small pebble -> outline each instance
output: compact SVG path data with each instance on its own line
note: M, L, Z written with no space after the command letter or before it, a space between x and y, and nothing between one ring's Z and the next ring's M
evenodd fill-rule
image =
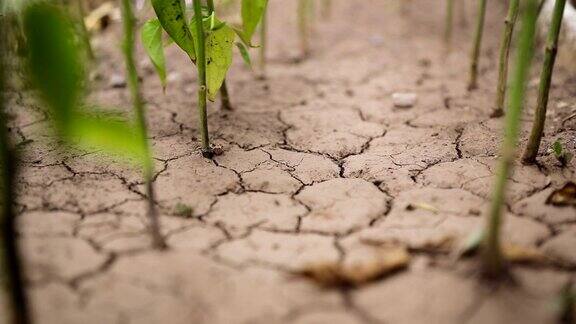
M180 81L182 78L181 74L176 72L172 72L168 74L167 78L167 82L172 83Z
M126 81L123 75L119 74L114 74L110 77L110 81L109 83L111 87L116 88L122 88L126 87Z
M416 103L417 99L417 95L414 93L394 93L392 96L394 106L398 108L409 108L413 107Z

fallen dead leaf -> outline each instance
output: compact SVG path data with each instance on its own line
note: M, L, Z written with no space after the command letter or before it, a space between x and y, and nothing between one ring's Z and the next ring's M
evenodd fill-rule
M576 207L576 184L572 182L568 182L560 189L553 191L546 201L546 204L561 207L571 206Z
M385 275L404 268L409 264L410 256L406 248L402 246L387 247L369 247L371 252L348 257L342 262L333 261L335 262L310 264L297 273L313 280L320 285L325 287L344 286L360 286L380 278Z
M92 11L86 16L84 20L86 27L89 32L96 32L104 30L109 25L111 21L117 19L119 16L119 9L115 7L114 2L105 2L98 7Z
M506 260L512 263L520 263L541 264L545 263L549 260L544 253L539 250L535 248L530 247L526 247L512 244L504 244L502 248L502 252Z

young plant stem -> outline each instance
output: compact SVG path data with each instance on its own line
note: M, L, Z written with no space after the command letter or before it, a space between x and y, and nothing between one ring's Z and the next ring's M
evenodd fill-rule
M224 79L220 89L221 101L221 108L222 110L226 110L228 111L233 110L233 106L231 102L227 85L226 79ZM215 13L215 8L213 0L207 0L207 7L210 13L210 14Z
M512 170L519 134L521 116L526 89L526 85L533 56L537 14L537 0L526 0L523 12L522 25L514 71L509 96L509 105L505 121L505 133L501 148L501 155L496 176L490 209L481 247L481 255L484 273L487 277L494 278L500 277L506 273L505 261L502 255L500 237L502 218L502 211L504 203L508 177Z
M526 149L523 156L523 161L526 165L535 163L536 159L542 139L545 122L551 82L558 49L558 42L566 0L556 0L553 11L551 23L547 38L543 68L541 73L535 117L530 136Z
M197 39L195 40L196 46L196 53L197 57L196 64L198 76L198 101L199 125L201 134L202 148L202 153L204 157L211 158L213 154L210 146L207 119L207 94L206 71L205 37L203 22L202 7L201 0L194 0L193 3L194 14L196 18L195 20L195 24Z
M331 15L332 11L332 0L323 0L322 3L322 17L325 19L329 19Z
M460 18L460 25L462 28L466 28L468 25L466 7L466 1L464 0L459 0L460 6L460 14L459 12Z
M451 44L453 31L454 9L455 0L446 0L446 6L445 27L444 40L447 48L449 48Z
M76 4L78 12L79 20L78 24L79 24L81 35L87 54L88 60L94 60L95 56L90 40L90 35L86 27L85 20L84 22L85 15L84 0L76 0Z
M507 84L510 48L514 29L516 23L519 10L519 6L520 0L510 0L508 11L505 21L504 31L501 42L499 61L499 72L497 88L497 95L495 108L492 113L492 117L500 117L504 115L504 108Z
M300 37L301 53L302 57L304 58L308 56L310 51L309 46L309 38L308 40L309 32L309 28L310 0L299 0L298 9L298 24Z
M483 35L484 26L486 10L486 6L487 0L479 0L478 3L479 3L477 15L477 22L474 40L470 61L470 68L469 75L468 90L475 90L478 86L478 72L479 60Z
M14 208L15 197L14 180L16 171L15 152L9 140L9 134L6 123L5 100L5 59L4 55L8 54L7 42L8 20L0 16L0 165L1 169L0 224L0 263L2 275L0 279L0 284L4 291L8 305L4 312L10 324L27 324L32 322L29 305L24 288L24 281L22 277L22 258L17 242L17 238Z
M146 190L148 206L147 210L148 218L150 223L149 227L153 245L157 249L165 249L167 246L160 232L160 225L154 199L153 181L154 169L149 143L147 136L147 128L143 101L141 96L134 55L135 25L136 21L133 11L131 0L122 0L121 5L123 18L124 38L123 49L128 82L131 95L138 133L140 137L144 155L142 163L144 179L146 183Z
M265 79L266 73L266 63L267 29L267 9L264 10L260 24L260 34L259 32L260 39L259 62L261 77Z

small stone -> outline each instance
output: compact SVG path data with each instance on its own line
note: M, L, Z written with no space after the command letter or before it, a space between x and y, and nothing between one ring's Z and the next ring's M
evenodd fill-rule
M214 155L215 156L219 156L223 154L224 152L223 148L219 146L215 146L212 150L212 151Z
M122 88L126 87L126 80L123 75L119 74L114 74L110 77L110 81L109 83L112 88Z
M409 108L413 107L416 103L417 99L417 95L414 93L394 93L392 96L393 102L395 107L400 108Z
M182 75L180 73L174 72L172 72L168 74L167 78L167 82L172 83L180 81L182 79Z

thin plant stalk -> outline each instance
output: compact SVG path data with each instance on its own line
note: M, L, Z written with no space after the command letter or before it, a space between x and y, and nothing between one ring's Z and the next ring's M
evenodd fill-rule
M148 206L147 210L148 218L150 223L149 227L153 245L157 249L165 249L167 246L161 234L159 221L156 207L154 201L154 192L153 183L154 167L150 150L149 142L147 136L147 127L145 117L144 105L141 97L139 81L137 74L134 56L135 22L131 0L121 0L122 10L124 34L123 52L126 66L127 78L129 86L136 120L136 124L144 151L144 158L142 162L143 174L145 182Z
M14 185L14 177L16 172L15 151L10 144L8 130L6 124L5 100L4 96L5 86L5 56L8 51L7 45L7 20L0 16L0 152L1 182L0 231L0 261L2 276L0 283L6 293L8 306L5 311L10 323L17 324L27 324L32 322L28 300L26 296L22 274L22 258L17 242L17 238L14 207L15 198Z
M322 3L322 17L325 19L329 19L331 15L332 11L332 0L323 0Z
M204 33L202 9L202 5L201 0L194 0L193 3L194 14L197 19L194 18L197 38L195 41L196 45L196 53L197 57L196 64L198 76L198 101L199 125L201 134L202 148L202 153L204 157L211 158L213 154L210 146L208 129L207 114L207 94L206 71L205 33Z
M221 109L224 110L233 110L233 106L230 99L229 91L228 91L226 79L224 79L220 89L221 99ZM215 12L214 0L207 0L207 7L210 13L211 14Z
M259 59L260 72L263 79L266 75L266 61L267 39L267 9L264 10L260 24L260 31L259 36L260 38Z
M303 57L307 57L310 51L309 42L309 32L310 8L311 4L310 0L299 0L298 7L298 25L299 29L300 39L301 52Z
M564 9L566 4L566 0L556 0L553 11L551 23L547 38L543 68L541 73L535 117L530 136L526 149L523 156L523 161L526 165L535 163L536 159L542 139L545 122L551 82L558 49L558 41L561 28Z
M511 88L509 94L509 104L505 122L505 133L501 148L501 155L495 180L493 194L485 232L481 246L481 255L484 274L492 278L497 278L506 273L505 261L502 255L500 237L502 218L502 213L509 174L511 173L518 143L521 116L526 90L526 85L533 56L538 4L536 0L526 0L522 21L522 28L519 41L518 50L513 77L511 81Z
M474 40L470 61L470 66L468 88L470 90L475 90L478 86L478 74L479 60L481 49L483 34L485 19L486 10L486 6L487 0L479 0L478 3L479 3L477 17L477 22Z
M497 95L495 108L492 114L493 117L501 117L504 113L504 109L506 92L508 75L508 69L510 50L513 33L517 19L519 8L520 0L510 0L508 11L505 21L505 26L500 48L499 63L499 72L497 88Z
M459 0L460 6L459 5L460 9L459 15L460 17L460 25L462 28L466 28L468 24L467 18L466 1L464 0Z
M447 47L449 48L451 44L453 32L454 9L455 1L455 0L446 0L446 6L445 27L444 40Z
M85 15L84 0L75 0L78 12L79 18L79 22L78 22L80 29L81 36L84 43L85 48L87 55L90 60L94 60L95 58L94 50L93 50L90 39L90 35L86 27L85 20L84 21Z

